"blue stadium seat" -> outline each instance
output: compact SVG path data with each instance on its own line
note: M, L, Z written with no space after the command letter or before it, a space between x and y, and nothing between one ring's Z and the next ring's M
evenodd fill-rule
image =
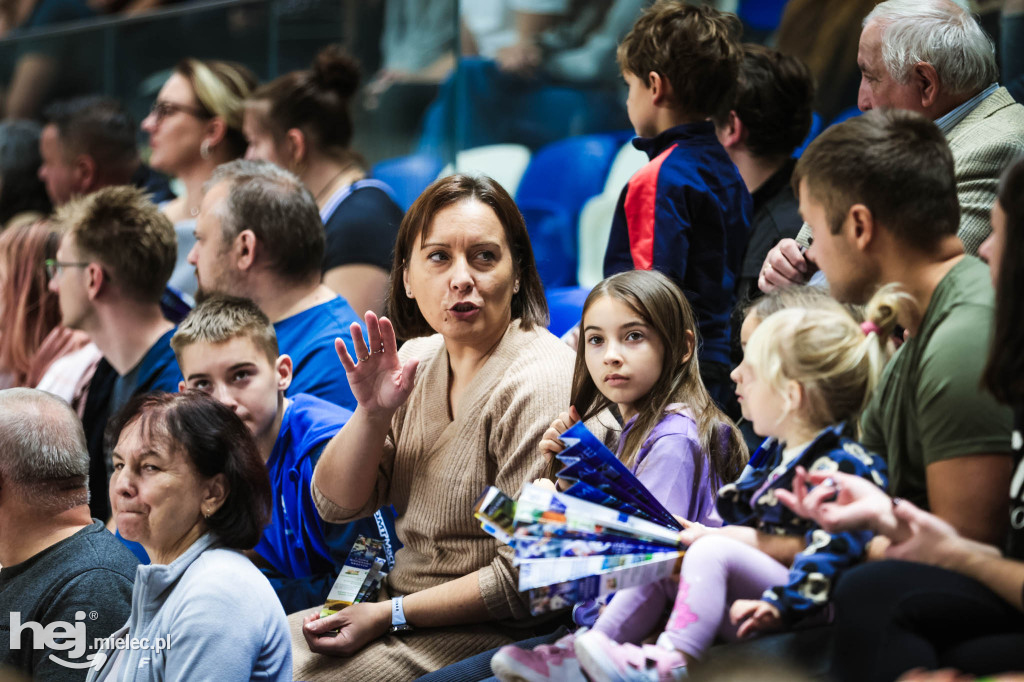
M437 178L444 165L442 159L430 154L415 154L382 161L373 166L370 173L371 177L381 180L393 189L395 198L403 210L407 210L424 189Z
M601 134L575 137L556 142L539 149L533 156L520 183L516 196L517 203L526 221L539 271L546 288L576 285L577 257L577 228L579 213L586 200L602 191L611 164L622 143L622 134Z
M808 134L802 143L792 154L792 158L799 158L808 145L820 134L824 127L822 118L818 112L812 112L812 120L810 129Z
M741 0L736 13L742 21L750 27L762 31L774 31L779 25L787 0Z
M548 303L550 318L549 331L557 336L561 336L575 325L580 322L584 303L591 289L584 287L562 287L547 289L545 293Z

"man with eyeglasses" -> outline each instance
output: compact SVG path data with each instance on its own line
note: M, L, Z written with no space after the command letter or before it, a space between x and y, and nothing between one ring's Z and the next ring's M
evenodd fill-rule
M173 225L139 189L124 186L104 188L85 197L71 201L59 209L55 219L65 232L54 259L46 262L51 290L58 294L63 326L84 331L103 355L91 381L82 418L90 455L90 507L93 518L110 518L107 488L111 466L102 438L107 420L135 394L158 390L176 392L181 375L169 342L175 327L161 313L160 300L176 260L177 246Z

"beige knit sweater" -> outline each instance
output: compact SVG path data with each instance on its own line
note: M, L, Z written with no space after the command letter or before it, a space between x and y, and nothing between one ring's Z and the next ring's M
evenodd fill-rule
M480 593L495 621L528 617L528 607L517 588L517 573L512 564L512 550L484 533L473 516L473 503L490 484L511 495L518 495L524 483L544 475L547 464L537 449L544 430L569 403L574 355L568 347L543 328L524 332L514 320L500 343L463 394L457 420L450 420L448 409L449 360L440 335L408 341L399 352L402 359L420 358L415 387L405 405L396 412L379 469L375 493L361 510L345 510L332 503L313 485L313 494L318 510L328 522L346 522L372 514L379 507L393 503L397 512L396 531L403 545L396 555L396 565L387 580L391 595L403 595L423 590L479 570Z

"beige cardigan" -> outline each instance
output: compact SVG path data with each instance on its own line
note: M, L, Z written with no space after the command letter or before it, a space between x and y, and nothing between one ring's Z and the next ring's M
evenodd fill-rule
M345 510L332 503L313 485L313 498L325 521L346 522L369 515L382 506L393 503L397 512L396 531L403 545L396 555L396 566L387 578L389 594L404 595L423 590L479 570L479 591L495 621L528 617L528 606L517 588L517 573L512 564L513 551L484 533L473 516L474 501L490 484L516 497L524 484L546 474L546 462L537 449L542 435L553 419L569 405L574 353L545 329L522 331L515 320L462 396L458 419L451 421L448 411L449 360L441 335L411 340L400 349L401 359L420 358L415 387L405 405L395 414L379 468L375 493L361 510Z

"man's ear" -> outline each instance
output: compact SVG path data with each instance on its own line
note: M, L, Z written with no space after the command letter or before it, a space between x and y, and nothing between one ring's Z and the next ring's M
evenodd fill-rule
M86 154L80 154L75 159L73 165L73 171L74 185L72 189L73 193L77 195L86 195L95 189L97 170L97 166L95 160L90 156Z
M253 231L248 229L242 231L235 237L233 250L235 257L235 265L239 270L246 271L250 270L253 266L255 262L257 245L258 241Z
M183 381L179 381L178 385L178 389L179 393L185 391L186 387L186 383Z
M927 62L919 62L911 69L911 79L918 91L922 107L926 110L936 103L939 97L940 82L936 70L933 65Z
M847 218L847 224L849 231L848 237L860 252L867 251L875 237L875 227L873 216L869 208L862 204L856 204L850 207Z
M85 268L86 278L86 289L89 300L95 300L106 285L106 273L101 265L91 261Z
M286 354L282 354L278 358L275 364L275 372L277 376L277 387L279 391L286 391L289 387L292 381L293 375L293 367L291 357Z

